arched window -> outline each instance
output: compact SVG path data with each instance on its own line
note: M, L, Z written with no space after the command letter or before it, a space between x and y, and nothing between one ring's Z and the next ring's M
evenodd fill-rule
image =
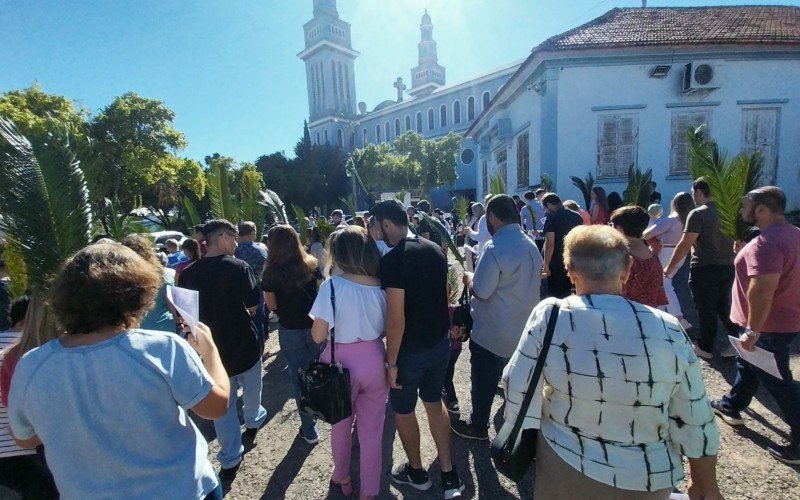
M395 120L395 137L399 137L401 134L401 129L400 120L401 119L397 118Z
M471 121L475 119L475 100L473 96L468 97L467 106L467 117L468 121Z
M377 126L376 124L376 144L378 144L382 142L381 127L379 123Z
M328 132L326 129L324 132L324 140L325 144L327 144L329 143Z
M461 122L461 118L460 101L456 100L453 104L453 123L456 124L460 124Z
M317 131L315 135L316 139L316 145L320 145L320 133L318 132Z
M339 147L343 148L344 146L344 135L342 129L338 129L337 132L337 139Z
M390 128L390 127L388 120L384 125L384 129L385 135L384 133L387 142L391 141Z
M447 106L443 104L440 108L440 127L446 127L447 125Z
M434 111L431 107L428 111L428 130L434 130Z
M490 92L487 91L483 93L482 100L483 108L481 108L485 110L488 107L491 100Z
M362 136L363 142L362 147L365 147L368 143L369 145L368 133L366 129L362 129Z
M422 133L423 128L423 124L422 113L417 111L416 116L416 132L418 133Z
M410 115L406 115L405 118L405 132L407 132L411 130L411 119Z

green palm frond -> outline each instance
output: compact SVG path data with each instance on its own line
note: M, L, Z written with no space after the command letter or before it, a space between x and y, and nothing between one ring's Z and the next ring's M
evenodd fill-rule
M184 213L184 218L187 225L190 229L197 225L201 223L201 219L198 213L195 205L191 198L185 196L183 197Z
M261 237L266 216L266 209L260 202L262 185L261 187L260 173L256 172L257 175L243 175L240 188L240 204L239 209L241 221L251 221L256 224L257 240Z
M70 149L70 132L62 127L54 125L46 142L34 146L21 134L10 120L0 118L0 212L3 216L3 224L7 239L15 242L22 250L28 277L28 286L34 289L45 289L50 277L67 257L89 243L92 223L92 217L87 186L78 162Z
M690 173L694 179L703 178L709 185L712 196L716 203L720 221L720 229L732 239L744 240L750 232L750 226L743 221L740 214L742 197L747 193L758 186L763 166L763 157L757 152L751 155L739 155L730 159L727 152L721 151L717 143L708 137L707 129L704 125L694 130L690 130L688 134L690 158Z
M395 193L394 198L394 199L398 201L402 204L405 204L405 197L408 192L403 190L400 191Z
M466 224L468 218L469 204L469 199L463 196L459 196L456 201L456 209L459 217L462 222Z
M449 249L460 264L465 268L465 258L460 253L452 237L441 222L424 212L420 211L419 213L437 233L441 239L441 241L446 243Z
M355 217L357 209L355 200L352 194L345 197L340 197L339 200L347 209L352 217Z
M499 172L491 177L489 187L491 194L496 195L502 194L506 194L507 191L506 186L506 182L503 176Z
M457 304L460 296L460 284L459 274L454 266L448 266L447 282L448 300L448 304Z
M21 296L26 292L28 281L27 272L23 252L13 240L8 240L3 250L3 257L5 265L9 278L8 292L11 298L16 298Z
M207 192L209 197L211 216L216 219L225 219L233 223L238 223L238 212L235 208L235 203L232 197L230 187L230 173L226 165L222 162L212 161L209 167L209 171L207 179Z
M294 213L297 220L297 224L300 230L301 241L305 244L310 244L310 225L305 213L302 208L298 206L293 204L292 207Z
M625 192L624 205L638 205L646 210L649 205L650 197L652 193L651 180L652 182L652 169L648 169L643 172L639 168L635 168L631 165L628 171L628 183Z
M269 189L266 189L261 192L261 198L259 201L260 204L266 207L267 215L271 222L277 224L288 224L288 219L285 205L277 193Z
M569 176L572 182L579 190L583 196L584 200L584 208L588 210L591 204L591 193L594 186L595 180L592 173L588 173L586 178L582 178L575 176Z
M105 199L105 209L103 215L104 226L109 237L117 241L121 241L127 235L139 233L148 233L147 227L140 222L133 219L129 214L122 213L118 212L119 202L113 202L109 199Z
M329 237L335 230L335 226L322 217L321 217L316 220L316 226L320 233L320 240L325 246Z
M553 181L549 174L543 172L540 176L540 183L542 188L549 192L553 192L554 188Z

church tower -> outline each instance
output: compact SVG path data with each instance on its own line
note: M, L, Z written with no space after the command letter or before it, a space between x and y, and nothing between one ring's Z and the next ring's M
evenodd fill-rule
M350 24L340 20L335 0L313 0L313 19L304 25L305 49L297 55L305 62L306 69L310 122L314 122L325 117L353 118L357 114L354 69L354 62L360 53L352 49L351 40Z
M418 65L412 69L412 87L409 92L412 96L416 97L428 94L432 92L439 87L445 85L445 68L438 64L437 45L433 38L433 24L430 16L426 9L420 24L421 34L421 40L418 45L419 59Z

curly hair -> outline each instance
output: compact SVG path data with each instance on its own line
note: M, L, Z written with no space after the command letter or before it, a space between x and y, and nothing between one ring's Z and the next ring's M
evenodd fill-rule
M50 303L59 322L68 334L86 334L108 326L124 326L128 328L138 325L142 317L153 305L156 294L162 283L162 270L146 261L130 248L119 244L94 244L86 247L68 258L53 283L50 295Z

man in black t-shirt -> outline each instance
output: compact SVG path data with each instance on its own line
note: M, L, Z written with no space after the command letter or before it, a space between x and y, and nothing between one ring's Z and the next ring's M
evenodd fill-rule
M450 452L450 433L449 418L440 398L449 359L449 321L447 295L447 262L440 246L423 238L409 237L406 215L401 204L394 200L386 200L373 207L372 214L376 219L385 242L394 247L381 260L381 281L387 297L387 377L390 387L390 401L394 411L398 433L410 462L393 467L390 476L395 483L407 484L419 490L428 490L432 483L422 466L419 427L414 410L417 398L422 399L427 413L429 426L437 448L445 498L453 498L460 495L464 488L452 464Z
M583 220L579 213L564 208L561 199L554 193L546 193L541 200L547 215L543 231L545 235L544 254L544 263L542 271L542 276L547 278L548 295L552 297L565 298L571 294L572 284L568 276L563 259L564 241L567 234L574 228L583 224Z
M253 433L265 422L267 414L261 403L261 356L256 328L251 319L260 304L261 290L258 280L247 263L233 257L237 246L238 233L236 226L223 219L209 221L203 228L208 250L206 256L186 268L179 277L179 286L198 291L200 304L200 320L209 326L214 340L218 347L223 364L230 377L230 403L227 414L214 422L220 450L217 456L222 468L221 477L227 480L235 472L242 459L243 449L236 402L238 386L243 388L243 411L246 427Z

